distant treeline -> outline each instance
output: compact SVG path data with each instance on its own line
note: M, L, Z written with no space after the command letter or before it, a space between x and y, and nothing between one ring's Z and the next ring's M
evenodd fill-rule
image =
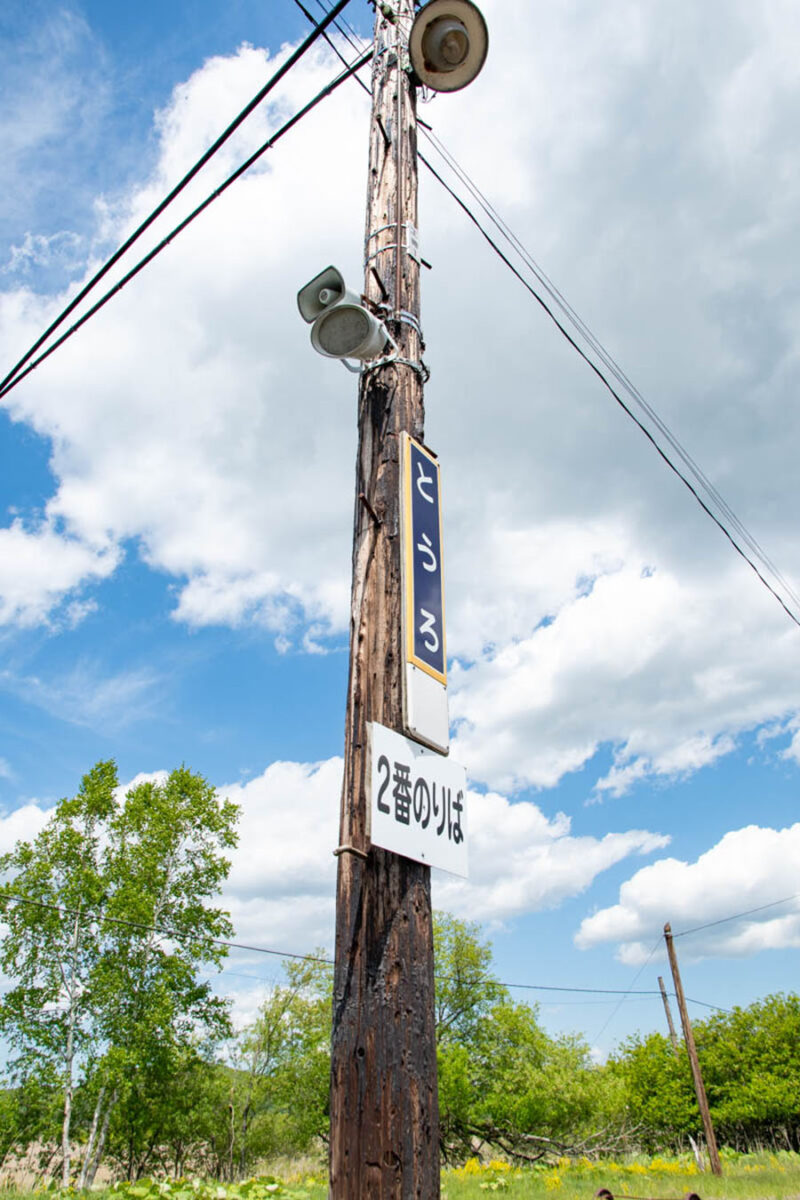
M322 960L290 962L247 1027L234 1033L226 1003L213 994L207 978L224 960L231 927L227 913L212 906L229 868L224 852L235 844L236 809L201 778L181 767L162 782L145 780L120 799L114 763L93 767L76 797L61 801L42 833L0 859L6 882L0 889L4 918L0 962L10 984L0 1006L0 1030L10 1051L0 1101L0 1154L6 1174L23 1159L35 1173L88 1187L101 1167L133 1180L145 1174L201 1172L221 1180L248 1176L260 1160L322 1147L327 1135L332 972ZM685 1052L659 1033L627 1040L605 1065L593 1063L587 1042L576 1036L550 1037L541 1026L535 1006L515 1002L493 975L491 949L479 927L440 913L435 922L439 1088L443 1155L450 1162L462 1161L482 1145L525 1161L638 1150L682 1151L702 1133ZM777 995L695 1024L694 1028L718 1141L737 1150L800 1149L800 997Z

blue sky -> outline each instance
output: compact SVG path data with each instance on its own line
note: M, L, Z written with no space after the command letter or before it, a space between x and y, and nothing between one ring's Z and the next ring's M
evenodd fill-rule
M227 895L240 938L297 952L331 942L333 865L347 664L346 626L355 429L354 384L342 369L313 355L293 300L298 287L330 261L359 280L368 112L361 91L350 84L321 107L68 345L2 401L0 435L0 839L30 836L97 758L115 756L124 780L186 762L243 803L242 836ZM454 752L471 775L472 880L435 879L435 902L486 926L504 980L581 987L655 986L666 964L652 948L666 919L676 931L791 895L800 876L798 631L432 179L421 178L424 323L430 367L425 438L442 460ZM536 18L486 0L492 50L481 78L463 94L433 99L423 114L791 580L800 580L796 496L798 300L794 269L800 177L794 142L800 107L793 56L800 20L789 3L727 4L725 25L686 0L656 14L617 0L588 17L576 0ZM9 367L76 288L216 136L308 27L291 0L259 4L7 4L0 16L0 130L7 149L0 212L0 355ZM800 906L796 901L681 941L687 994L726 1007L796 985ZM171 224L338 70L331 53L319 48L244 127L176 209ZM660 1001L535 994L549 1029L582 1031L601 1054L635 1029L663 1028ZM256 1005L275 963L239 955L220 984L244 1020ZM369 5L353 0L347 15L360 36L369 37Z

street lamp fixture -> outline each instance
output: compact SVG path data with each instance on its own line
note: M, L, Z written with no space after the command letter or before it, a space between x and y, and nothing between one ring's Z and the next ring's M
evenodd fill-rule
M482 69L488 50L488 32L484 18L472 0L429 0L416 16L409 39L409 53L413 69L418 81L435 91L456 91L468 85Z

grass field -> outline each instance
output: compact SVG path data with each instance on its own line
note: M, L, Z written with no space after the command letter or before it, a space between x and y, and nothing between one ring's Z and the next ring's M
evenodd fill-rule
M476 1158L459 1167L442 1172L442 1200L480 1200L494 1194L526 1200L592 1200L598 1189L607 1188L616 1200L681 1200L690 1192L705 1200L800 1200L800 1156L792 1154L723 1155L723 1177L699 1172L691 1158L644 1158L623 1162L562 1161L556 1166L519 1169L501 1161L480 1164ZM198 1180L144 1180L94 1192L98 1200L272 1200L327 1200L327 1182L322 1171L311 1171L308 1165L272 1164L272 1173L233 1186ZM75 1197L75 1191L63 1193L49 1187L46 1192L23 1193L6 1190L7 1200L28 1200L32 1197Z
M480 1165L474 1160L459 1169L444 1172L442 1178L442 1200L471 1200L496 1193L525 1200L591 1200L599 1188L607 1188L617 1200L627 1197L642 1197L654 1200L680 1200L690 1192L698 1194L702 1200L800 1200L800 1156L787 1154L728 1156L723 1159L723 1177L717 1178L706 1172L700 1173L691 1159L657 1158L622 1163L611 1161L592 1163L582 1159L572 1163L564 1161L555 1167L536 1169L517 1169L501 1162Z

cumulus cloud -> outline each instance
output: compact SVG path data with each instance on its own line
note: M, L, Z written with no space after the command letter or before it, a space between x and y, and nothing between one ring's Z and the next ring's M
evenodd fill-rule
M337 757L318 764L276 762L254 780L220 789L241 806L240 837L226 889L239 939L281 949L307 950L320 945L332 948L335 863L332 852L337 843L342 763ZM569 818L561 813L550 819L533 802L512 802L497 793L468 793L471 871L469 882L434 872L434 904L484 922L498 922L532 911L553 907L585 890L603 871L633 855L652 853L668 845L669 837L640 830L611 833L602 838L573 835Z
M645 778L685 776L731 752L741 731L792 720L800 708L799 640L775 604L534 305L431 181L422 176L423 249L435 267L424 279L423 313L430 366L427 441L442 453L449 630L458 752L476 778L497 789L553 785L609 744L616 758L595 794L613 797ZM0 574L3 620L18 624L51 621L60 604L73 622L90 609L92 584L134 552L174 582L174 618L192 627L253 624L269 631L280 649L321 650L346 630L355 424L354 388L344 371L312 354L293 302L297 287L332 260L355 282L360 276L367 109L355 85L325 102L57 355L7 398L10 413L50 440L55 488L42 526L5 529L10 561L35 559L27 572ZM800 104L786 47L800 28L797 6L732 3L722 33L709 10L687 2L648 10L616 0L591 15L575 0L540 13L532 42L527 11L486 0L493 49L482 76L459 97L440 97L424 112L791 578L800 578L795 496L799 319L793 267L800 174L794 147ZM95 237L112 243L134 227L288 52L247 47L211 60L177 87L155 121L152 170L121 195L97 204ZM168 220L170 224L337 71L336 60L320 46L253 117ZM12 362L66 298L8 286L0 295L0 353ZM42 576L43 538L57 570Z
M18 841L22 840L27 841L34 839L46 823L50 815L50 810L34 801L30 801L17 808L13 812L0 816L0 854L5 854L12 850Z
M497 793L480 794L469 792L470 880L458 881L440 875L434 894L437 906L485 922L499 922L524 913L557 907L562 901L585 891L603 871L631 856L662 850L671 840L666 836L638 830L607 834L601 838L571 834L571 820L562 813L549 820L535 804L525 801L513 803Z
M229 193L123 296L61 352L57 388L43 369L10 396L12 415L53 440L52 468L60 484L47 507L47 519L77 546L119 547L134 537L145 562L182 580L175 615L191 625L259 623L278 633L303 632L307 620L341 630L346 619L350 473L354 453L352 388L312 355L292 297L299 283L330 254L318 207L318 177L343 177L324 207L328 223L352 231L350 257L357 253L361 194L355 165L361 149L355 137L343 146L324 136L311 117L294 137L291 161L275 157ZM119 240L138 222L217 131L223 114L236 112L277 64L266 52L245 47L232 58L214 59L180 87L157 122L161 151L152 178L103 214L104 237ZM331 56L319 52L228 145L182 208L195 201L330 75ZM13 290L5 293L2 342L7 359L57 310L66 296L42 297ZM55 575L48 593L39 596L23 578L5 601L5 620L43 618L74 580ZM333 99L327 117L343 127L364 124L361 94L344 90ZM75 567L75 582L91 580L91 562Z
M55 528L52 521L43 522L29 530L21 519L15 519L8 528L0 529L0 624L35 625L50 620L62 601L72 593L96 580L104 579L113 573L120 556L116 547L107 544L93 545L74 537L66 537ZM65 616L69 625L93 608L93 602L75 600L66 606Z
M789 746L784 749L781 756L786 760L800 764L800 723L796 720L791 723L792 737Z
M604 742L616 746L614 766L596 785L597 795L618 795L646 776L683 777L733 750L737 733L795 711L800 698L796 669L798 639L788 625L764 642L760 636L763 609L744 595L738 610L721 609L716 591L708 585L691 587L670 572L629 566L597 577L583 594L575 593L549 622L542 621L528 636L484 652L475 663L454 670L452 712L457 725L455 752L477 776L505 789L531 784L540 787L554 786L566 772L582 768Z
M727 833L717 844L690 863L672 858L661 859L639 870L620 887L619 902L584 919L574 941L580 949L608 942L618 942L617 958L624 963L635 965L646 962L668 919L675 935L698 926L709 926L689 935L681 945L682 955L695 960L705 957L745 957L766 949L800 947L800 898L797 894L797 881L800 876L800 823L780 830L753 825ZM728 916L760 909L734 921L727 921Z

